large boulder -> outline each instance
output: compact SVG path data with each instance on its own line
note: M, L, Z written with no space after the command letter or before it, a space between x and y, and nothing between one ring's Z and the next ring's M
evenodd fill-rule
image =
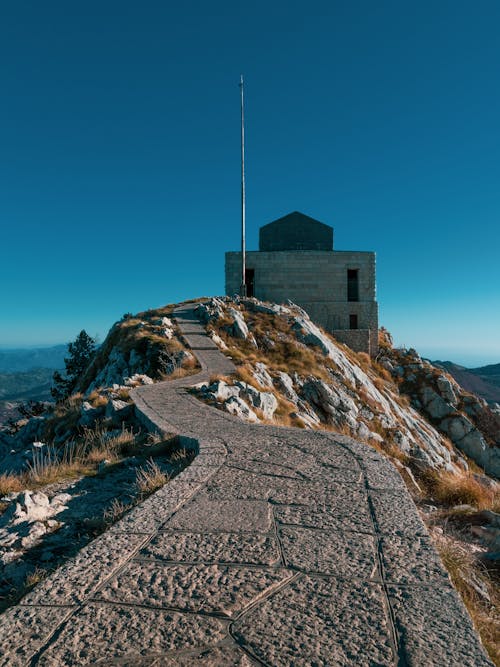
M458 406L458 399L453 384L450 379L443 375L440 375L437 379L436 383L440 394L443 399L448 403L454 407Z
M110 399L107 404L105 413L106 417L110 419L112 423L118 426L127 420L132 415L134 407L134 403L127 403L118 399Z
M236 385L240 390L240 396L245 399L255 408L262 410L265 419L272 419L275 412L278 406L278 402L275 396L270 392L263 392L256 389L247 383L241 382L237 382Z
M253 373L254 378L262 387L273 388L273 382L272 378L269 373L265 364L261 362L257 362L255 365L255 370Z
M280 371L276 374L274 382L278 390L290 401L297 404L299 398L294 388L294 384L292 379L286 372Z
M440 425L442 429L447 433L456 447L466 454L482 467L483 467L486 473L495 477L500 477L500 449L497 447L490 447L484 438L482 434L466 416L462 415L456 415L442 421Z
M290 314L290 308L282 305L270 303L265 303L261 302L254 298L244 298L239 301L245 306L245 308L250 311L264 314L277 315L283 315Z
M340 388L330 386L318 378L310 377L304 384L301 391L303 399L312 404L316 411L319 411L325 415L326 421L339 423L352 422L358 415L358 408L352 399Z
M226 411L235 416L245 421L254 422L259 422L257 415L250 408L245 402L244 400L237 396L233 396L224 403L224 407Z
M236 386L229 385L229 384L222 380L218 380L207 387L206 390L210 397L214 398L217 402L224 402L230 398L239 396L240 388Z
M241 312L233 308L229 308L227 312L229 316L233 320L232 324L230 328L230 332L233 337L244 340L248 339L249 332L248 327Z
M421 402L425 410L432 419L440 419L453 413L455 410L454 406L450 404L428 385L421 388L420 393Z

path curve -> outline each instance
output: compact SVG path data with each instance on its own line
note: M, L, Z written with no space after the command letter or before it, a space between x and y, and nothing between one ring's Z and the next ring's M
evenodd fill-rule
M195 399L186 389L216 373L231 374L236 368L209 339L191 304L177 308L174 315L184 336L202 366L198 375L139 388L132 392L138 415L148 426L164 433L178 433L185 445L198 451L193 463L174 480L138 506L0 617L0 665L68 665L247 666L254 665L277 666L346 665L479 667L490 665L466 612L443 569L408 492L395 468L374 450L347 437L321 432L246 424Z

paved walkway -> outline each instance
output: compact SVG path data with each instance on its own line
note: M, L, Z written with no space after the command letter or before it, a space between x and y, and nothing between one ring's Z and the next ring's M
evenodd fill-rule
M203 367L199 376L138 388L133 395L142 420L163 431L182 434L185 444L199 451L193 463L181 475L136 508L0 618L0 665L81 665L88 664L145 666L318 666L323 665L445 667L481 667L489 664L464 608L442 568L417 512L395 468L375 451L348 438L332 434L242 423L188 395L186 387L215 373L231 373L235 367L216 348L188 305L175 311L177 320Z

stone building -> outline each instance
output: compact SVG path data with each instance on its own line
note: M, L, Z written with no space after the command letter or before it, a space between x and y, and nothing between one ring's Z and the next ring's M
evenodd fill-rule
M353 350L366 352L373 356L378 352L378 305L376 299L375 252L333 250L333 228L298 212L293 212L260 228L258 251L246 252L246 272L247 294L262 300L282 303L289 299L303 308L311 318L342 342L350 346ZM241 280L241 252L227 252L225 268L226 294L230 295L239 294Z

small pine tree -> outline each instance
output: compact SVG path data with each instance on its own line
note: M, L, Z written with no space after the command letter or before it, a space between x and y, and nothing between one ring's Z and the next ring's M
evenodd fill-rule
M69 343L68 348L69 356L64 359L65 365L65 377L57 370L53 376L53 385L51 392L54 399L58 402L70 396L77 384L79 379L96 353L96 340L88 335L85 330L82 330L73 342Z

